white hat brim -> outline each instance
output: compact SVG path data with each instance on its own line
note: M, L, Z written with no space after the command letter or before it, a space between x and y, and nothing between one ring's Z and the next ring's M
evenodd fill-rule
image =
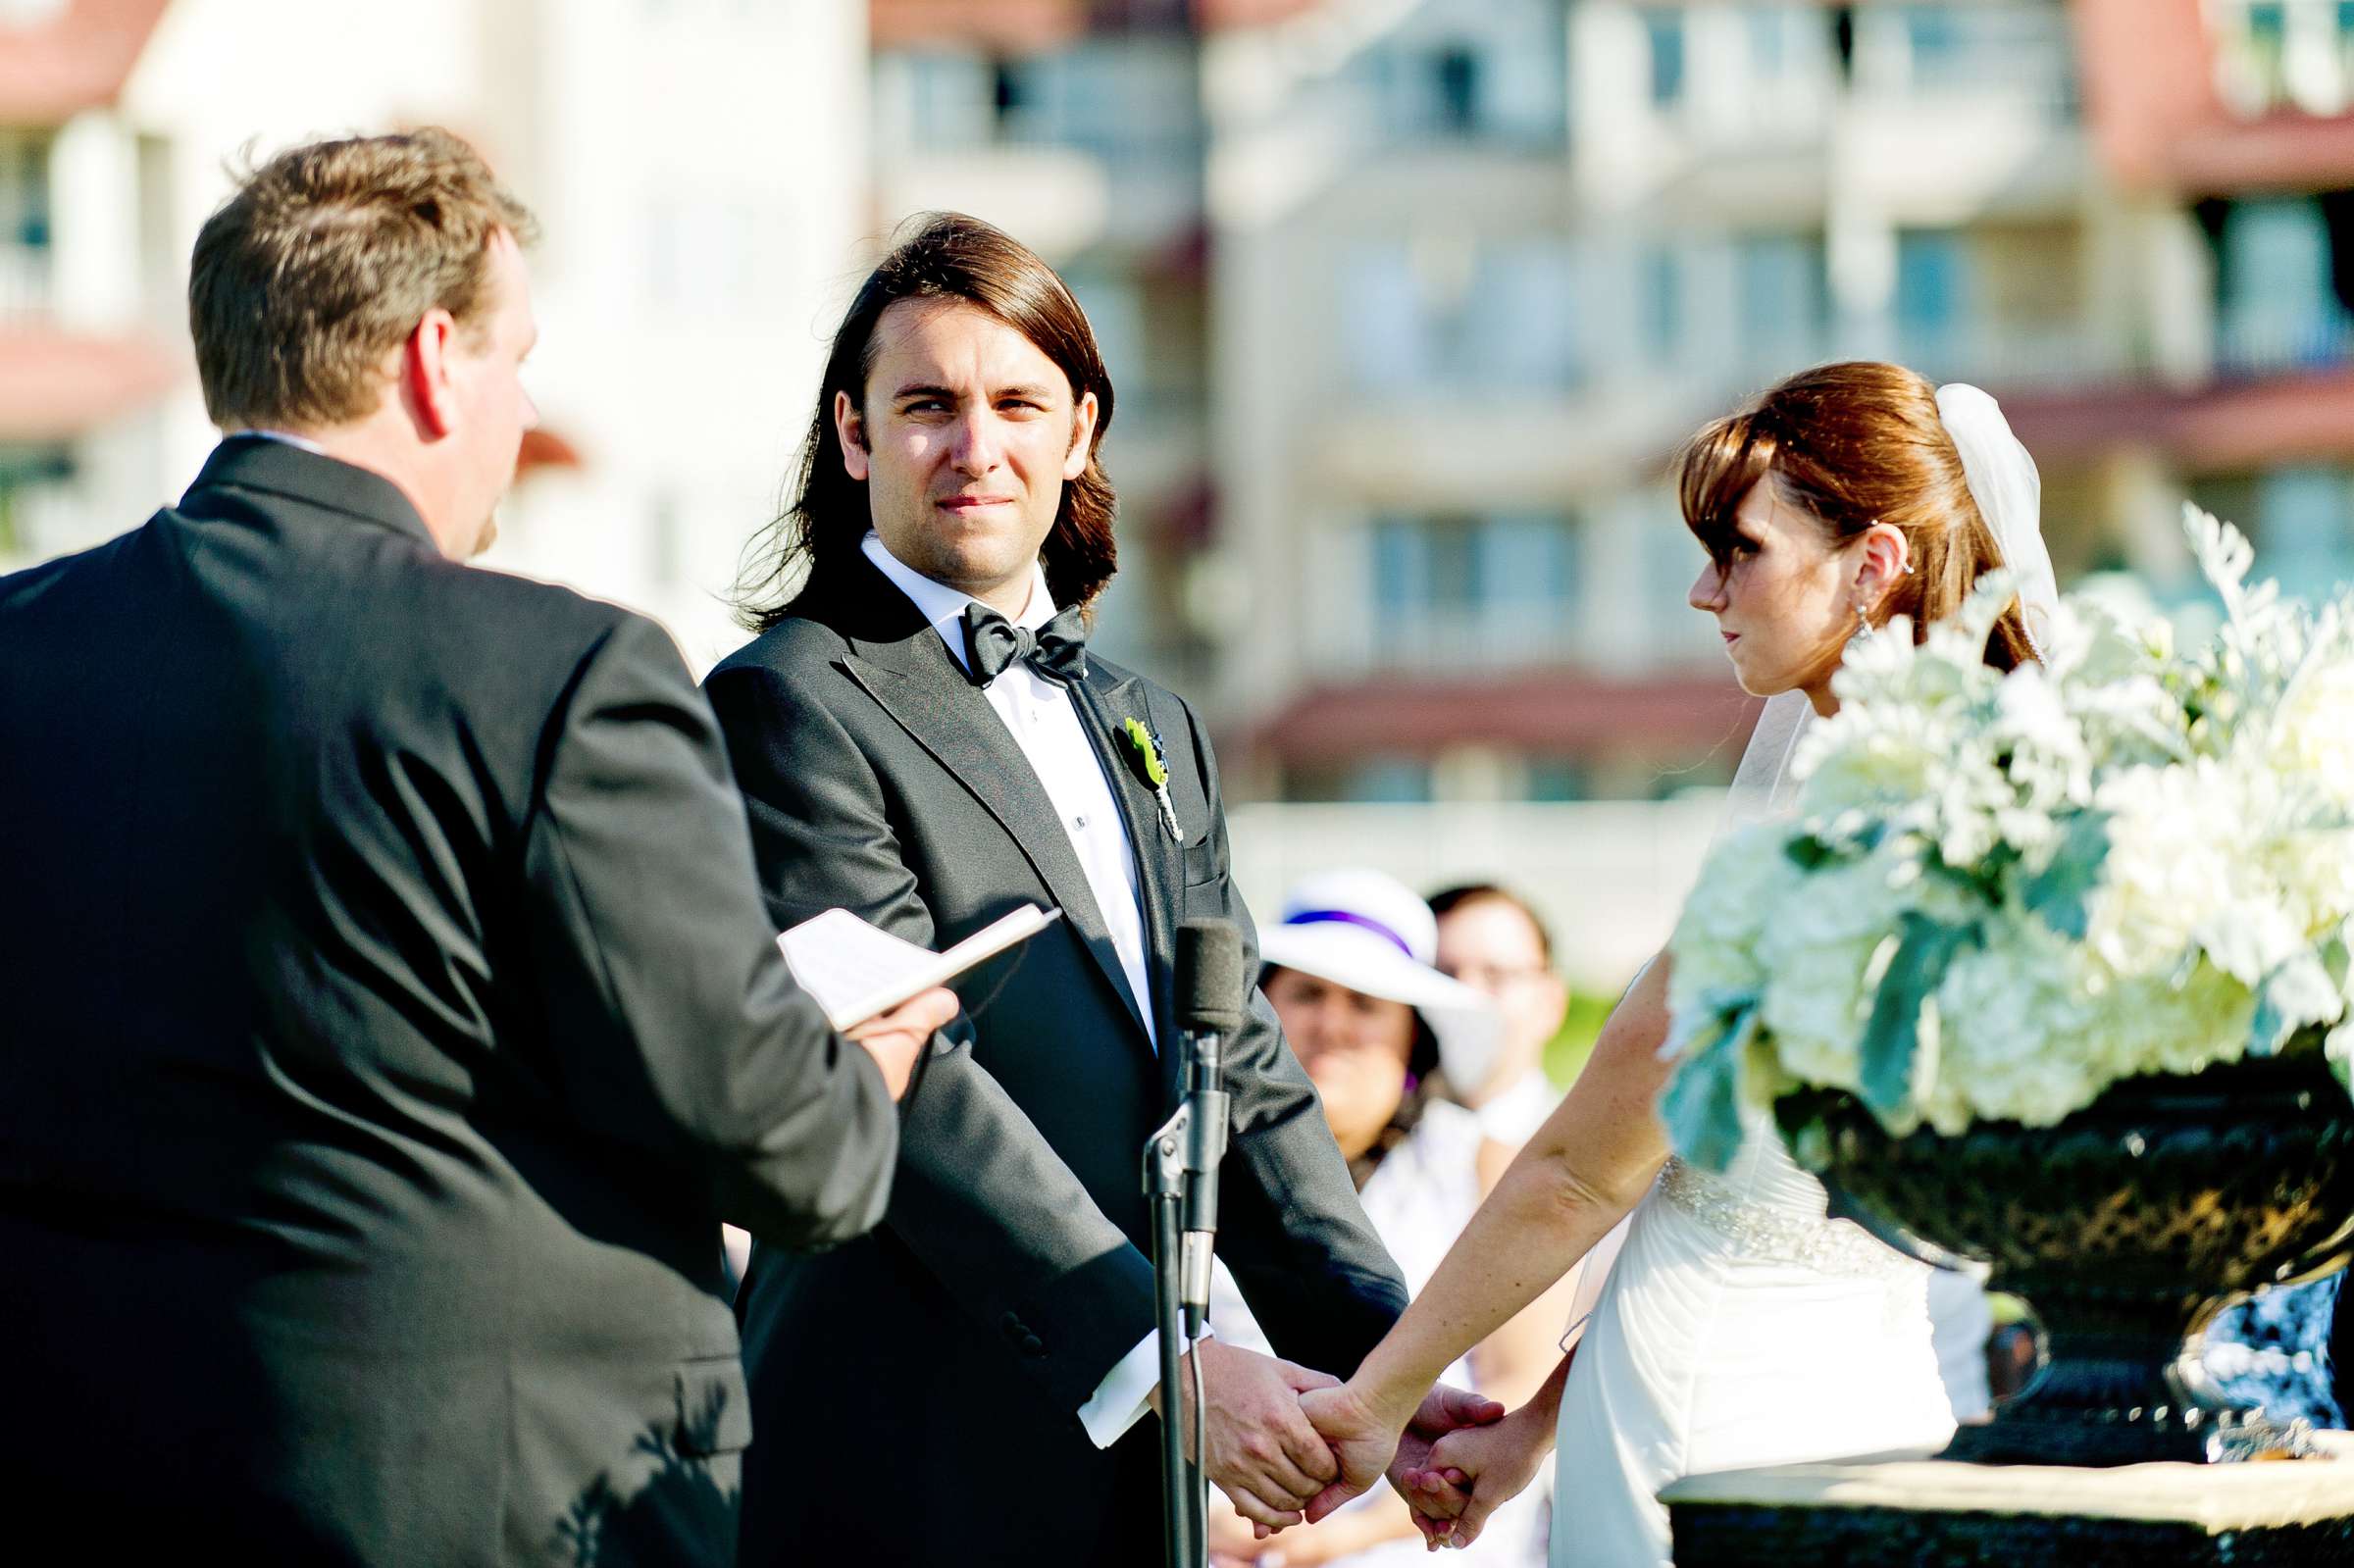
M1443 1063L1492 1062L1503 1024L1493 1004L1483 993L1418 961L1377 933L1342 923L1274 926L1261 933L1261 963L1312 975L1362 993L1407 1004L1419 1014L1437 1040Z

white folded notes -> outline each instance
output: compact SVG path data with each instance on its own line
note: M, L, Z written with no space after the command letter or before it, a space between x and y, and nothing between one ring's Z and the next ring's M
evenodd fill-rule
M778 939L797 983L818 1001L836 1031L847 1031L928 989L943 985L984 960L1031 936L1060 917L1061 910L1023 905L944 951L934 952L884 931L844 908L831 909L783 933Z

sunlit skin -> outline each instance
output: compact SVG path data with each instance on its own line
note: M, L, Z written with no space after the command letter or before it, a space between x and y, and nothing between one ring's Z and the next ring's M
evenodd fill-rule
M1826 527L1767 480L1751 486L1734 508L1737 541L1724 567L1706 563L1687 595L1691 607L1714 615L1740 685L1759 697L1800 689L1821 715L1837 709L1829 684L1862 612L1877 624L1890 586L1905 569L1907 550L1902 531L1882 523L1842 543L1834 543Z
M1415 1033L1415 1016L1408 1004L1369 995L1301 971L1277 969L1268 976L1264 989L1283 1027L1286 1037L1318 1090L1328 1124L1345 1157L1353 1159L1370 1148L1403 1102Z
M495 540L497 504L514 481L523 435L538 424L538 411L523 384L522 370L538 337L523 254L511 236L501 229L490 248L493 308L480 330L458 332L445 355L450 396L458 418L473 434L454 479L453 514L461 523L474 518L475 533L464 555L480 554Z
M1503 1038L1497 1061L1484 1085L1453 1087L1473 1107L1519 1081L1538 1064L1545 1045L1560 1028L1567 1008L1567 988L1548 966L1537 931L1525 913L1505 899L1482 897L1458 904L1437 922L1436 968L1487 995L1495 1004L1503 1022Z
M1036 560L1056 519L1064 485L1086 472L1099 413L1094 392L1075 398L1068 377L1021 331L973 305L958 300L906 299L886 308L876 326L873 360L860 404L837 392L833 413L847 474L867 484L871 520L890 554L924 576L958 589L1014 618L1026 608Z
M486 309L469 324L459 324L445 307L431 308L399 343L386 351L379 367L383 389L375 406L347 423L327 427L264 420L263 428L302 437L338 460L376 473L392 482L413 505L441 554L461 561L486 549L496 534L496 508L515 478L523 435L537 425L538 412L522 383L522 366L538 338L525 259L512 235L500 229L487 244Z

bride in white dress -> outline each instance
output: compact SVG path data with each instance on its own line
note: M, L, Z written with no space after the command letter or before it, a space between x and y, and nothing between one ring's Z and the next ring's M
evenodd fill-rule
M1650 964L1615 1009L1573 1089L1510 1170L1401 1321L1346 1384L1302 1401L1343 1461L1344 1479L1309 1517L1387 1469L1436 1543L1466 1543L1498 1504L1527 1485L1558 1439L1553 1567L1634 1568L1669 1560L1667 1518L1655 1493L1684 1474L1943 1446L1954 1423L1930 1341L1926 1269L1825 1214L1825 1192L1761 1125L1722 1177L1670 1160L1655 1103L1668 1076L1665 958ZM1809 718L1836 710L1829 684L1847 643L1902 613L1919 627L1954 612L1983 572L2010 566L2022 590L1988 641L1987 661L2005 669L2035 656L2029 627L2055 596L2038 526L2035 467L1985 394L1968 386L1935 387L1901 366L1848 363L1803 372L1698 433L1682 455L1679 484L1685 520L1709 555L1689 603L1715 618L1740 683L1769 701L1737 778L1730 816L1744 820L1784 806L1788 759ZM1441 1371L1578 1263L1633 1211L1584 1333L1535 1398L1494 1426L1398 1438Z

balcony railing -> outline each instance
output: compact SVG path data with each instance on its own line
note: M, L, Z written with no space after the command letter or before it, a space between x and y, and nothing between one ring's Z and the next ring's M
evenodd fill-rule
M2335 117L2354 107L2354 10L2338 0L2206 0L2218 93L2234 112L2251 119L2277 112Z
M1858 97L1886 102L1909 101L1930 106L1960 96L2007 100L2052 120L2074 120L2080 109L2076 66L2068 20L2060 6L2013 2L1966 6L1916 5L1857 8L1853 86Z
M1566 601L1552 605L1514 604L1476 609L1429 610L1382 619L1358 615L1346 618L1353 632L1321 644L1317 664L1325 674L1355 674L1383 669L1409 671L1493 670L1551 665L1573 659L1583 651L1578 603Z

